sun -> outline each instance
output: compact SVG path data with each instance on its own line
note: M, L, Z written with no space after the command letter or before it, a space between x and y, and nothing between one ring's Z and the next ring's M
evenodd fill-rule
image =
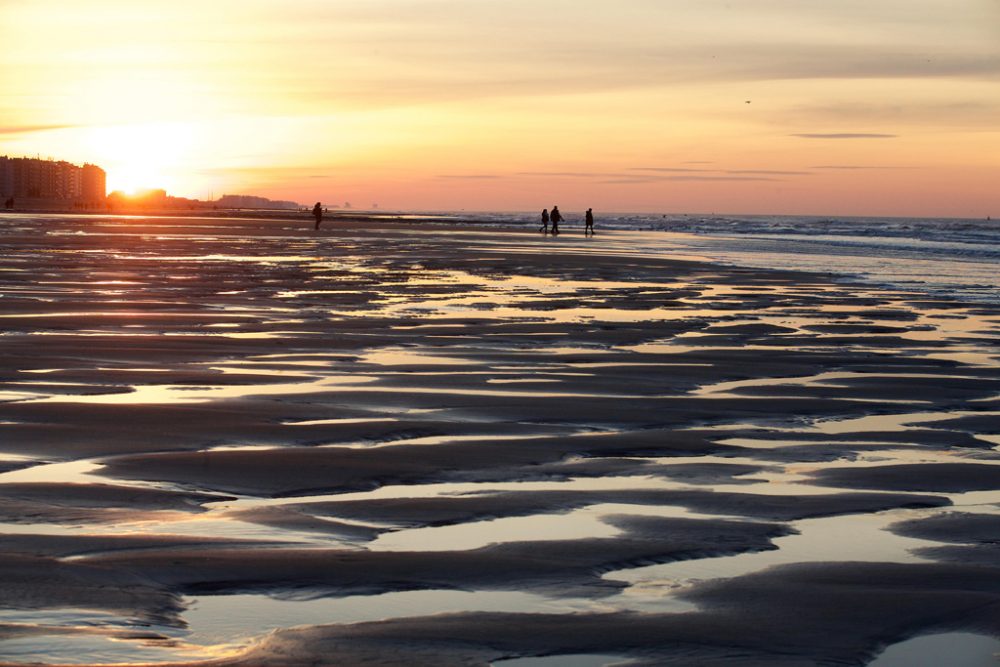
M107 126L90 128L87 137L88 149L93 161L107 171L107 186L109 192L119 190L131 194L140 190L158 188L172 191L177 185L179 176L188 165L194 143L194 129L190 124L177 122L163 122Z

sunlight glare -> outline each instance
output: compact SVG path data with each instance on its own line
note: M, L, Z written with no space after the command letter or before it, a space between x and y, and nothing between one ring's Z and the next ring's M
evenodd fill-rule
M172 122L107 126L91 128L87 132L87 142L94 161L106 169L108 192L119 190L130 194L142 189L162 188L171 191L176 185L176 172L187 166L191 151L195 143L195 128L189 123Z

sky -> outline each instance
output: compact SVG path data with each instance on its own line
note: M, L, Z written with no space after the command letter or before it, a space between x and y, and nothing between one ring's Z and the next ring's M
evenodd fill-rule
M95 163L107 169L109 189L166 188L171 194L205 199L228 193L399 210L533 210L557 204L564 210L660 212L1000 217L1000 0L340 0L0 0L0 153Z

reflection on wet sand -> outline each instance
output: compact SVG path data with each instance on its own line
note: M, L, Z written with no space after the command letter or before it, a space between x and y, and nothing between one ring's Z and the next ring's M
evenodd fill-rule
M0 217L0 520L6 537L0 551L0 656L12 661L110 663L308 664L317 659L399 665L390 645L471 665L601 665L630 659L667 660L681 644L692 662L722 659L737 644L746 660L863 663L884 650L879 666L911 664L906 642L946 632L971 654L983 650L979 633L992 622L977 611L998 603L996 563L982 565L987 544L947 523L956 512L986 522L1000 503L998 312L986 306L940 303L812 275L718 267L675 254L668 235L605 232L599 245L567 237L555 249L522 232L366 222L317 235L282 220L57 217L40 229ZM874 621L849 612L890 604L876 584L883 579L908 600ZM752 605L763 599L796 600L798 615L771 618ZM748 609L737 623L725 614L729 607ZM960 604L965 590L976 590L976 604Z

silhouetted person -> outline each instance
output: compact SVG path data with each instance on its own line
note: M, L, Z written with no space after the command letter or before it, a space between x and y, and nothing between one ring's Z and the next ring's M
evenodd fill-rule
M318 230L322 221L323 215L323 210L320 202L317 202L313 208L312 213L315 219L315 230Z
M541 216L542 225L539 231L543 233L548 233L549 221L549 214L547 209L543 209Z
M551 233L554 235L558 235L559 233L558 225L563 219L559 211L557 206L553 206L550 216L551 226Z
M592 210L590 207L586 212L585 219L585 237L588 233L592 235L594 234L593 228L594 220Z
M14 199L15 198L11 197L5 201L5 208L8 209L13 209L14 205Z

